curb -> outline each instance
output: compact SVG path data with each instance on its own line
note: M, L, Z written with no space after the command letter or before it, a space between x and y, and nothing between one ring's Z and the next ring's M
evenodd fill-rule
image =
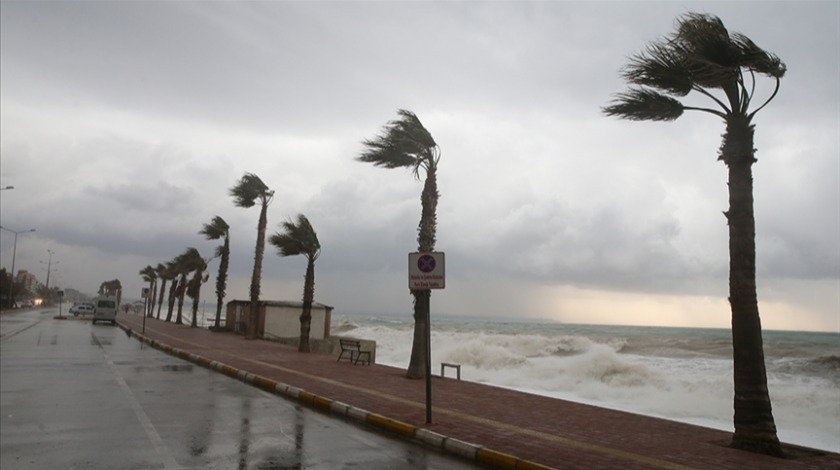
M294 400L307 407L341 417L358 425L378 429L427 446L445 453L468 459L495 469L508 470L556 470L550 467L444 435L356 407L325 397L308 392L302 389L242 370L214 360L176 348L138 333L117 320L118 326L129 335L150 346L171 355L247 383L267 392Z

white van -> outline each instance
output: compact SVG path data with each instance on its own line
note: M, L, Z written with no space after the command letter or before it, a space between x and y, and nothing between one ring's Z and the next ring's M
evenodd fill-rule
M94 325L98 321L107 321L112 323L112 325L116 325L116 316L118 308L116 297L102 297L94 300L94 308L92 321Z

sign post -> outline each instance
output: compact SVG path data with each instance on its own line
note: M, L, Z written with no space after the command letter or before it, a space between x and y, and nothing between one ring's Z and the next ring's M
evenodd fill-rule
M145 329L146 319L148 307L148 298L151 290L147 287L143 287L141 292L142 297L144 300L143 320L141 333L145 335Z
M425 374L426 396L426 423L432 423L431 400L432 389L431 384L431 329L430 306L430 289L445 289L445 254L441 252L428 252L426 253L409 253L409 288L413 291L425 291L426 299L424 307L425 325Z

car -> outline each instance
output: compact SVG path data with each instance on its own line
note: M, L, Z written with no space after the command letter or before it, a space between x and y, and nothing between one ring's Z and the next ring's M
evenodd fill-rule
M83 303L72 306L69 312L75 316L84 315L92 315L94 311L94 305L90 303Z

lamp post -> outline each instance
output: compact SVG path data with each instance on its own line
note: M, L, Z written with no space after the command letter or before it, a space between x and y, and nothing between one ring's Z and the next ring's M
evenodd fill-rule
M15 276L16 276L15 271L16 247L17 239L18 234L26 233L35 232L35 228L31 229L22 231L15 231L7 228L0 225L0 229L2 229L14 233L13 257L12 262L12 287L10 297L12 307L15 305L15 283L16 285ZM3 189L9 189L14 187L8 187Z
M52 263L51 259L53 254L55 254L55 252L49 249L47 251L49 255L48 262L47 274L46 279L46 293L48 297L48 300L52 300L51 293L49 289L50 281L50 275L52 267L52 264L59 264L59 261ZM43 264L43 261L39 261Z

